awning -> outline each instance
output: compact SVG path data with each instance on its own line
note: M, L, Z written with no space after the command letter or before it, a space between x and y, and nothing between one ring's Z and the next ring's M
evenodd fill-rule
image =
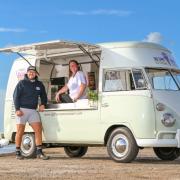
M0 52L15 53L21 53L26 54L35 55L38 57L42 57L61 56L76 54L80 54L79 53L83 54L81 47L82 48L86 50L86 51L90 53L95 52L100 52L100 47L97 45L90 44L88 43L75 42L56 40L58 41L52 41L37 43L30 44L24 45L16 46L5 48L0 48Z

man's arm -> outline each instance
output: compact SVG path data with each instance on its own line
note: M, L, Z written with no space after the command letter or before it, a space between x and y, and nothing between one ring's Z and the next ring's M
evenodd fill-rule
M47 96L44 85L41 83L41 92L40 96L41 100L41 105L40 103L39 110L40 112L44 111L45 107L47 103Z
M20 109L20 98L22 91L21 81L16 85L13 95L13 99L15 107L16 115L18 116L22 116L23 114L23 113Z
M81 84L79 88L79 93L78 91L77 95L73 100L73 101L77 101L83 94L85 90L87 85L82 83Z
M77 74L78 75L77 79L78 77L79 91L79 93L78 91L76 95L73 100L73 101L77 101L83 94L87 86L87 83L86 78L83 72L82 71Z
M15 107L16 112L18 110L20 110L20 98L22 90L21 86L21 82L20 82L16 85L13 95L13 99Z

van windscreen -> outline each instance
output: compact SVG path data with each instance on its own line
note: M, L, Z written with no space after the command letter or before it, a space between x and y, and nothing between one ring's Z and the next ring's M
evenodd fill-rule
M146 68L146 71L153 89L160 90L179 90L179 85L180 83L178 81L178 77L180 77L180 74L174 71L171 71L167 69L158 69Z

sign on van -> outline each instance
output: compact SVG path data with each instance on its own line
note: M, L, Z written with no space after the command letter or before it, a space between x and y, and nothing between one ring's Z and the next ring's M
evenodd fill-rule
M173 58L172 60L172 57L169 57L168 54L167 54L163 52L162 51L161 56L153 57L156 64L160 64L173 66L177 66Z

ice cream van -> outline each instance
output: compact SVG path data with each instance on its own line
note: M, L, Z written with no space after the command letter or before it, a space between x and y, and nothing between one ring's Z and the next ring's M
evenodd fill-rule
M15 123L15 111L12 97L14 89L19 80L23 78L27 68L30 64L36 66L40 75L39 79L44 83L48 98L48 103L44 112L40 113L43 129L43 145L48 146L55 145L60 147L64 147L65 153L70 157L82 157L87 151L89 146L106 146L109 156L117 162L131 162L136 158L140 149L147 147L152 147L156 155L163 160L173 160L179 157L180 153L180 76L180 70L176 64L171 52L166 48L157 44L145 42L119 42L96 44L92 44L79 42L59 41L59 40L0 49L0 52L17 53L20 57L14 61L10 73L8 82L5 102L4 123L4 136L11 141L15 141L16 128ZM56 93L68 80L68 62L72 59L77 60L86 76L88 83L88 98L79 100L74 103L56 103L54 98ZM25 157L33 157L35 153L35 144L34 135L30 126L28 124L22 141L21 150Z

